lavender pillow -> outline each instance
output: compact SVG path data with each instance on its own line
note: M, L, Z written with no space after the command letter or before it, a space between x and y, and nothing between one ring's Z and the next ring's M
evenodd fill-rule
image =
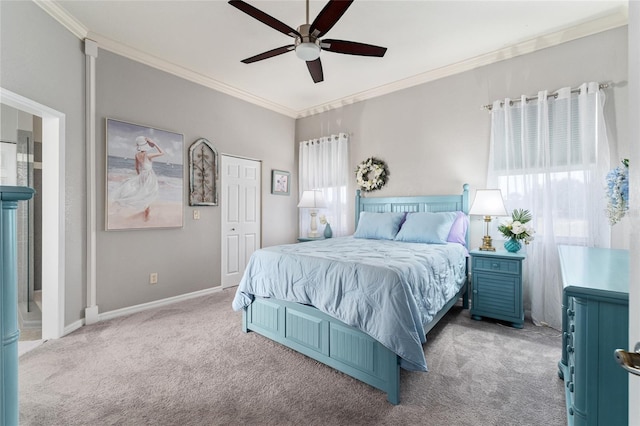
M462 211L458 211L455 219L450 229L447 239L448 242L452 242L461 244L466 247L466 236L469 223L469 219L467 215Z

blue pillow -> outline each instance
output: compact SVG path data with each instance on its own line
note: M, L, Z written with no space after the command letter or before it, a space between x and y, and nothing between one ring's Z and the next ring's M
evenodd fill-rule
M405 216L405 213L401 212L387 212L381 213L365 212L361 212L360 215L356 231L354 235L355 238L374 239L380 239L393 240L398 232L401 223Z
M442 244L446 244L449 233L453 223L457 216L457 212L439 212L435 213L429 212L417 212L408 214L405 221L400 230L396 235L395 240L407 242L425 243Z

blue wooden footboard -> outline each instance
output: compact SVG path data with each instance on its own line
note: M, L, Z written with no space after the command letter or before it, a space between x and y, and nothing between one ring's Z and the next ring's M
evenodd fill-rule
M399 357L380 343L363 332L319 311L314 307L281 300L256 297L252 304L243 311L243 328L244 332L253 331L284 345L387 393L387 400L394 405L399 403L400 374ZM450 308L462 297L464 304L468 299L467 282L458 294L450 300L429 324L425 325L425 330L431 330Z
M370 385L387 393L387 400L393 404L399 404L400 372L400 359L396 354L365 333L338 320L310 306L280 300L257 297L243 312L243 330L256 332ZM462 194L432 196L363 198L358 190L355 201L356 213L356 226L361 211L377 212L462 211L468 213L468 185L464 183ZM425 332L430 331L458 300L462 297L463 307L468 309L468 278L458 293L443 307L429 324L425 324Z

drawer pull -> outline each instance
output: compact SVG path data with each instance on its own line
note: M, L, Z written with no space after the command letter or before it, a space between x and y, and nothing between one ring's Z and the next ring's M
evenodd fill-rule
M574 349L571 345L567 345L567 351L568 353L572 353Z
M570 309L567 309L567 316L569 317L573 317L575 314L574 310Z
M492 263L491 267L494 269L499 269L499 264L497 263Z
M575 332L575 325L573 324L571 324L570 329L571 332Z

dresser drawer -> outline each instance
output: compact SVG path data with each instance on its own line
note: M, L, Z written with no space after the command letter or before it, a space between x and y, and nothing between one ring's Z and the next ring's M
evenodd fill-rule
M520 275L521 261L519 260L515 260L491 257L483 257L475 256L473 258L472 271L487 271L511 274L516 275Z

